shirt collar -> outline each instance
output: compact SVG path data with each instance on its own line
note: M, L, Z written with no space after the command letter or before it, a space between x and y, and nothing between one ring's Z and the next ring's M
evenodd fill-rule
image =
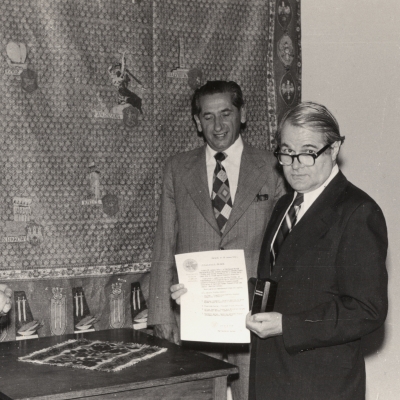
M238 164L240 164L241 156L244 146L242 138L240 134L237 139L228 149L224 150L224 152L231 163ZM218 154L218 151L213 150L207 143L206 148L206 162L215 162L215 158L214 157L217 152Z
M311 205L323 191L337 174L339 173L339 169L337 163L332 169L330 175L327 179L321 186L314 190L310 192L304 193L304 204L307 209L307 205ZM298 192L295 192L294 197L296 197L297 193Z

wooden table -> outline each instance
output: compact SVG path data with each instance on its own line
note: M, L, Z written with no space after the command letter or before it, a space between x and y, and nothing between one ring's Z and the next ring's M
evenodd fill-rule
M64 399L86 399L99 400L122 399L163 399L167 400L178 399L198 400L203 399L226 399L227 376L238 372L238 368L233 365L181 347L132 329L114 329L75 335L55 336L0 344L0 400L33 399L37 400ZM103 372L36 364L18 361L19 357L75 337L115 342L135 342L169 348L166 352L117 372Z

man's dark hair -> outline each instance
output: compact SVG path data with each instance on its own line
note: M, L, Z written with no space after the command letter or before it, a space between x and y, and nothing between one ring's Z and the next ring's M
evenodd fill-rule
M197 115L201 112L200 104L200 100L203 96L216 94L223 93L228 93L231 95L232 103L234 106L240 110L244 103L242 91L239 85L232 81L209 81L199 88L195 90L192 99L191 108L192 106L192 116Z
M287 123L295 127L299 127L318 132L324 135L325 142L330 145L337 141L344 142L345 137L340 135L339 125L336 119L330 111L324 106L320 104L312 102L302 102L286 112L280 122L276 135L276 139L279 145L280 144L281 138L281 133L283 126Z

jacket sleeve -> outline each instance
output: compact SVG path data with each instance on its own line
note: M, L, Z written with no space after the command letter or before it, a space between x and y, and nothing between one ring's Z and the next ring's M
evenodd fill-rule
M276 183L274 201L274 206L280 198L288 192L286 184L282 174L275 167L274 171L276 176Z
M150 276L149 301L149 315L148 324L150 325L175 323L172 301L170 297L170 287L173 283L175 263L174 257L175 253L177 234L177 219L173 180L172 163L171 159L167 161L164 173L161 202L156 233L154 242L152 262Z
M382 212L374 202L368 201L361 204L353 211L344 227L339 243L335 263L338 293L332 293L332 300L298 314L290 315L283 315L283 337L286 350L291 354L310 349L347 343L358 339L380 327L386 318L388 305L387 290L387 273L385 263L388 245L386 224Z

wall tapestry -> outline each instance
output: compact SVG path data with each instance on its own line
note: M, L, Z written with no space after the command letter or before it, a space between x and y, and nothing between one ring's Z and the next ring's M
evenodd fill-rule
M0 6L0 91L0 249L0 281L9 283L14 291L12 312L0 322L0 341L73 332L85 329L102 329L132 325L137 314L145 311L153 239L160 196L163 165L169 156L202 145L190 115L190 99L194 89L208 80L221 79L234 80L241 85L247 102L248 121L244 139L256 147L271 149L275 146L274 137L278 118L287 108L301 100L300 0L141 0L2 0Z

